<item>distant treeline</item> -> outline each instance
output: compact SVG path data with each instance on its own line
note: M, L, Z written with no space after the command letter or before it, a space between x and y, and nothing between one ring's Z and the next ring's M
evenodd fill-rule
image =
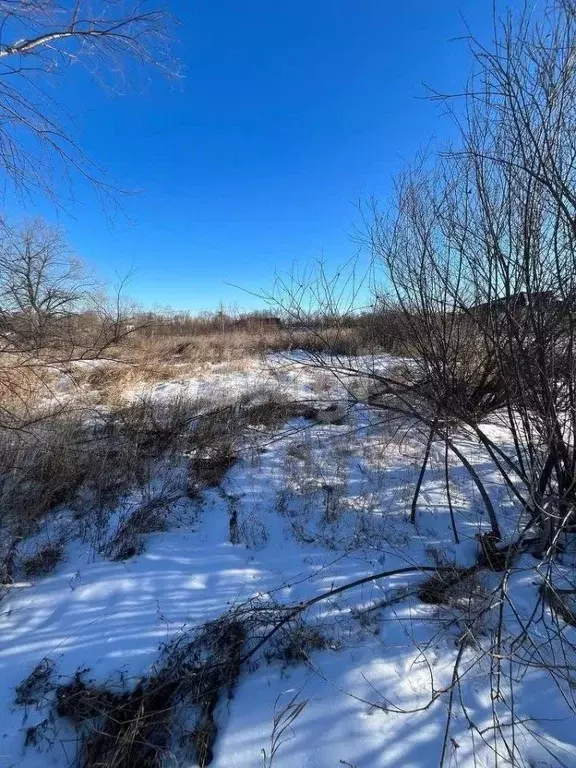
M273 329L284 330L319 330L323 328L357 328L380 327L383 322L389 325L397 313L391 309L344 314L308 313L295 317L277 314L263 310L248 312L208 311L196 314L189 312L161 312L153 311L134 313L129 322L136 327L152 335L188 335L217 333L244 330L256 331Z

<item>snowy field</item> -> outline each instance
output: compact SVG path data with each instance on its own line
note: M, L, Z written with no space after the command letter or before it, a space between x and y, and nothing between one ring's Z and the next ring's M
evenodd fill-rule
M444 447L433 445L430 465L424 480L414 525L408 517L426 439L416 424L399 426L379 410L349 403L347 388L366 384L309 368L298 356L252 363L239 372L222 367L196 380L162 382L151 393L156 402L197 398L219 406L268 391L315 407L316 418L297 416L280 425L258 425L244 431L242 449L217 486L204 488L196 497L186 492L187 455L159 461L146 493L164 492L168 500L164 530L147 534L142 551L124 559L106 558L82 537L67 535L65 554L53 574L18 580L0 601L0 767L65 768L77 760L78 732L54 711L55 688L83 669L83 679L117 690L129 690L153 668L167 643L245 605L297 605L359 579L365 583L318 601L242 663L238 680L220 695L213 714L217 729L212 765L216 768L402 768L439 765L478 768L506 765L576 766L576 727L567 700L576 686L566 658L567 684L563 687L546 674L545 665L557 652L554 637L535 623L525 666L504 654L502 687L497 698L493 696L494 657L486 651L501 609L505 631L516 638L536 604L534 559L525 553L507 588L512 599L504 605L493 599L489 612L476 610L500 588L500 574L489 570L476 574L470 591L440 606L419 600L418 587L427 576L417 570L383 578L370 576L416 566L473 565L478 549L477 534L489 529L476 487L465 469L450 459L450 499L455 513L459 542L455 542L446 495ZM510 533L518 526L518 511L479 444L462 433L456 442L491 490L491 497ZM71 531L72 511L60 508L22 549ZM18 689L39 665L47 672L37 692L18 705ZM126 498L108 524L116 527L133 506L143 502L141 488ZM176 745L163 761L166 766L196 766ZM489 428L505 450L507 435L496 423ZM518 756L511 758L504 743L513 743ZM383 357L376 363L384 370L390 361Z

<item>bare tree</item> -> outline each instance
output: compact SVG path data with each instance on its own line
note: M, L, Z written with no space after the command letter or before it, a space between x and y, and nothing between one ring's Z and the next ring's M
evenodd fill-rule
M4 187L12 187L20 194L38 192L55 197L54 179L62 176L70 181L76 173L86 179L101 196L113 195L113 189L105 183L102 173L84 153L76 136L73 117L58 99L57 86L69 70L83 68L100 81L116 85L134 67L132 62L158 67L165 72L175 72L168 48L168 16L164 10L151 8L148 3L128 0L62 0L0 0L0 162L4 171Z
M82 300L88 300L88 290L81 265L71 257L60 231L49 227L39 220L26 223L22 228L9 228L4 225L0 254L0 270L2 334L7 344L24 352L28 349L38 352L46 346L53 346L58 322L69 316L75 310L80 311Z
M71 252L61 231L51 227L40 220L32 220L20 226L3 226L0 241L0 414L0 426L10 426L11 430L23 428L35 414L38 397L51 397L51 380L78 361L92 360L111 355L111 348L126 338L136 327L130 323L119 291L113 299L108 299L94 278Z

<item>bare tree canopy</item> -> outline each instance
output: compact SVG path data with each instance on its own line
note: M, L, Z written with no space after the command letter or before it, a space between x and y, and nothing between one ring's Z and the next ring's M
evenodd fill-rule
M158 67L166 72L173 72L168 46L169 18L164 10L152 6L146 1L108 0L0 0L0 162L3 172L2 191L14 190L20 195L38 192L56 198L54 179L64 177L69 183L75 174L84 177L103 197L114 192L104 182L102 173L83 152L76 139L72 116L57 97L55 88L70 67L80 65L101 81L118 83L134 63Z

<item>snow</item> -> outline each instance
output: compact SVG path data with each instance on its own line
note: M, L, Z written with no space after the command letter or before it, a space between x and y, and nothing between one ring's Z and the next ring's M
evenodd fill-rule
M249 452L227 474L221 488L206 491L201 502L180 497L171 509L168 530L147 536L145 552L123 563L103 560L88 545L69 541L65 558L53 574L13 588L0 604L0 766L30 768L70 766L75 749L73 732L61 721L49 722L48 737L37 746L24 747L27 729L49 718L49 701L25 709L14 704L15 688L43 658L52 659L59 680L70 678L79 667L89 668L89 678L103 683L137 679L157 661L160 645L179 632L201 625L256 595L293 604L368 575L416 564L431 564L431 548L459 564L472 564L476 550L475 533L487 527L471 480L455 465L451 472L461 543L453 543L443 486L443 464L433 462L422 489L416 527L408 519L421 441L411 436L400 442L366 409L356 408L345 425L291 423L286 430L260 433L262 452ZM276 768L380 768L440 765L449 696L440 696L428 707L431 693L449 685L458 653L458 627L448 625L436 606L424 605L413 596L357 621L353 610L392 597L400 587L412 592L422 575L404 575L371 582L344 594L340 600L317 604L305 621L320 625L332 641L326 649L311 652L308 663L293 665L259 656L243 670L232 697L219 703L216 715L219 731L213 765L217 768L266 766L273 746L273 719L294 696L306 706L284 735L273 764ZM228 403L241 393L276 387L289 397L327 402L346 398L345 381L327 383L298 356L276 358L243 371L217 370L205 378L157 384L150 395L159 400L180 397ZM531 719L531 733L518 730L517 739L528 766L576 765L576 739L562 692L538 665L525 670L516 692L515 713ZM462 667L472 667L462 687L468 715L479 731L491 728L494 703L489 690L490 659L464 651ZM454 711L445 765L475 768L494 766L494 753L461 714ZM534 571L518 572L510 587L519 616L508 616L511 625L530 614L535 602ZM463 437L460 443L487 481L492 470L477 445ZM513 509L506 490L494 484L493 500L514 525ZM230 544L230 505L238 514L240 544ZM505 430L493 424L491 435L506 443ZM383 368L391 362L383 357L376 364Z

